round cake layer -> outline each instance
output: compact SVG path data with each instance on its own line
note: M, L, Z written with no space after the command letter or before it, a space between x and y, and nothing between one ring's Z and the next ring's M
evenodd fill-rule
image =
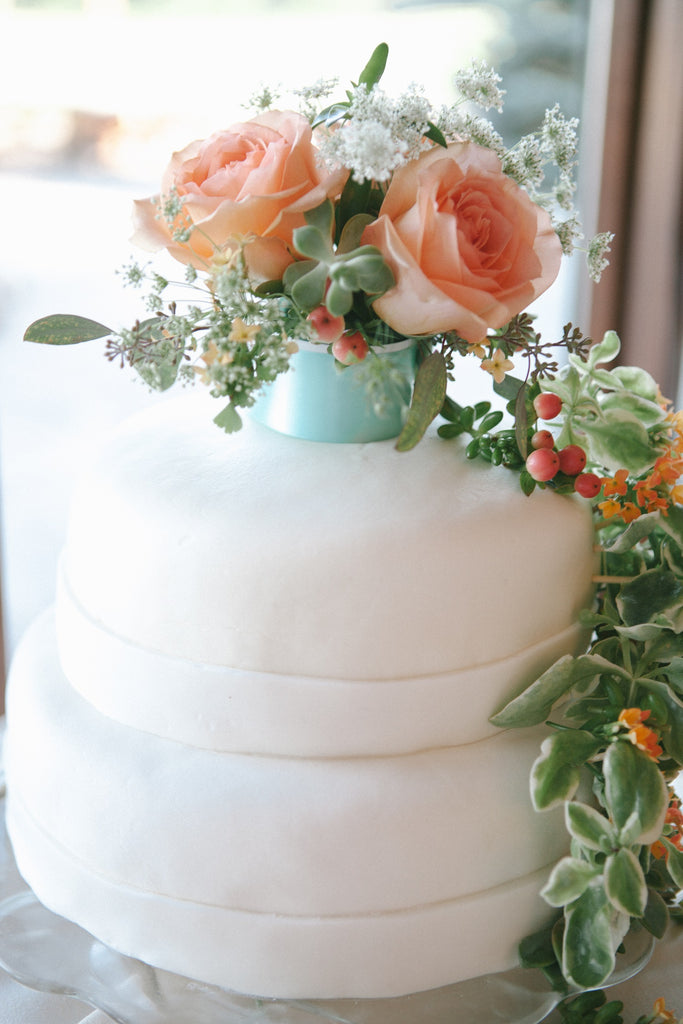
M528 799L528 772L539 745L538 732L502 733L476 743L397 756L313 759L217 753L152 736L105 719L71 688L58 667L51 621L44 617L30 630L13 665L9 690L7 769L10 793L9 829L22 872L44 902L118 948L154 964L245 992L292 997L389 996L446 984L468 976L512 966L518 941L544 917L538 872L563 853L564 836L556 815L535 815Z
M383 755L472 742L497 733L488 718L504 701L540 675L553 661L568 653L578 654L585 649L586 633L576 622L560 633L504 659L436 675L397 678L389 680L351 680L260 672L199 663L142 648L117 636L90 618L72 596L62 571L58 582L57 621L61 663L69 680L79 693L106 716L140 729L208 749L304 756Z
M524 497L515 474L464 461L459 445L429 435L414 452L397 453L392 442L330 445L285 438L253 422L228 439L213 424L205 395L159 405L128 422L108 443L81 482L73 501L58 604L60 653L71 682L104 713L142 729L212 748L282 753L386 753L486 736L488 715L563 653L574 653L581 642L576 615L591 601L592 527L587 504L546 491ZM130 684L116 685L119 670Z

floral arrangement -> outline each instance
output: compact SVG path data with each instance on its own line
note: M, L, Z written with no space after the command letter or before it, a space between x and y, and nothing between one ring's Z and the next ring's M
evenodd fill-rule
M481 62L456 77L461 100L448 109L434 110L416 87L393 101L379 87L389 51L380 45L345 98L316 112L335 84L324 82L300 92L301 112L275 110L268 90L258 97L256 117L173 154L158 195L135 203L136 243L151 250L165 250L186 267L181 297L165 300L169 280L136 262L124 270L128 284L150 284L147 318L120 332L79 316L47 316L29 327L26 340L65 345L107 336L107 356L135 368L151 387L165 390L177 381L201 380L224 404L214 421L229 433L241 427L240 411L253 405L261 388L286 371L300 342L320 343L334 355L339 369L360 364L381 375L378 349L410 338L421 356L398 448L413 448L438 415L441 438L467 437L466 454L516 472L525 493L547 487L591 501L601 559L595 607L583 615L594 636L585 655L563 658L491 719L504 729L548 722L550 731L531 773L532 800L539 811L563 804L572 852L556 866L542 894L558 916L542 934L526 939L520 950L523 964L540 967L560 991L600 988L613 972L622 940L631 927L662 937L670 917L683 917L683 811L670 786L683 764L683 456L683 414L673 412L646 371L613 365L620 341L612 331L597 345L570 324L553 344L541 339L526 309L556 279L563 256L579 246L580 225L573 207L578 124L553 107L538 130L508 148L490 123L467 106L501 109L504 94L497 74ZM508 415L487 400L461 407L446 392L462 358L479 361ZM581 998L562 1009L567 1019L608 1021L620 1021L619 1012ZM596 281L605 267L611 236L601 233L586 246L589 272ZM649 1021L674 1019L660 999Z

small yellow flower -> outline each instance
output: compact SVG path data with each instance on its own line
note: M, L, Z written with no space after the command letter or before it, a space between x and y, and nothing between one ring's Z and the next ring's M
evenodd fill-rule
M233 320L231 330L228 336L228 341L239 343L247 343L253 341L260 331L260 325L247 325L239 316Z
M483 360L486 356L486 350L485 346L481 343L472 343L468 345L467 354L475 354L478 358Z
M665 999L660 997L655 1001L654 1006L655 1020L652 1024L657 1024L657 1022L661 1022L661 1024L677 1024L677 1019L674 1013L666 1009L665 1004Z
M209 368L216 362L220 365L229 365L234 359L233 353L229 352L220 353L215 343L211 341L205 352L200 357L206 366L195 366L194 370L204 384L209 384L211 380L209 372Z
M492 375L496 383L502 383L506 373L514 368L513 362L505 356L504 352L500 349L495 349L491 357L492 358L482 359L481 366L484 370Z

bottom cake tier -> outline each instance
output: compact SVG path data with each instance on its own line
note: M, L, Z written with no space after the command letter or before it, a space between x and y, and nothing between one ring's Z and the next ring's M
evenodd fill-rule
M51 612L30 629L14 662L9 691L10 730L7 743L8 827L20 871L44 904L119 950L158 967L245 993L286 998L388 997L429 989L514 966L519 940L542 923L549 911L538 895L550 866L564 851L565 833L555 814L534 814L528 797L528 774L540 742L536 730L497 734L473 743L390 756L305 758L214 752L133 729L103 716L74 691L59 667Z

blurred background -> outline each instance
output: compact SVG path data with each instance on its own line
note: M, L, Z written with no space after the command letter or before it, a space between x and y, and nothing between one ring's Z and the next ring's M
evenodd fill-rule
M77 312L118 327L138 315L137 295L125 292L116 272L129 258L131 200L155 192L171 152L249 115L242 105L265 83L287 91L323 78L338 77L340 95L379 41L389 42L391 58L382 84L391 93L420 82L434 104L453 100L452 74L475 58L485 58L503 77L507 96L504 114L491 119L509 140L538 126L546 108L558 101L566 115L582 118L582 171L579 200L586 236L608 228L616 233L611 265L597 288L586 281L580 254L568 262L558 286L538 303L539 327L555 335L569 319L595 338L610 327L622 334L623 359L649 368L672 399L679 390L681 334L680 302L680 220L683 6L682 0L447 0L421 3L411 0L216 0L0 0L0 481L1 593L0 668L32 617L52 601L56 566L74 475L99 436L126 415L160 398L106 362L101 344L56 350L21 343L28 322L52 312Z

